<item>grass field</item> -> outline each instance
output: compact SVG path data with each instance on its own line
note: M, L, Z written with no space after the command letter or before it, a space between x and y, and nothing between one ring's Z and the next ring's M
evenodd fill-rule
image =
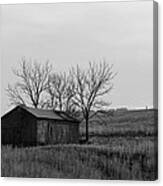
M152 110L147 111L132 112L120 113L116 113L111 117L106 114L102 116L104 118L97 117L91 120L90 125L90 139L88 144L77 145L73 144L65 145L44 146L25 148L13 148L9 146L3 146L1 153L1 172L2 176L11 177L9 176L20 177L36 177L63 178L100 179L147 180L153 180L157 179L157 124L157 114ZM82 138L84 135L84 125L81 124L80 132Z
M141 110L139 111L128 111L120 113L116 113L112 116L105 114L97 115L99 116L92 119L91 119L89 127L89 135L92 137L120 137L127 137L140 137L145 136L143 137L152 136L157 136L157 111L151 110ZM82 122L80 132L81 130L81 135L84 136L85 134L85 126Z

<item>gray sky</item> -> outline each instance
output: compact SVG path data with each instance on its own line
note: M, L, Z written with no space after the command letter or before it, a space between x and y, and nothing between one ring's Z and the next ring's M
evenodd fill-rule
M53 63L56 71L66 71L70 66L79 64L85 67L91 59L97 61L104 58L110 63L114 64L114 70L119 73L114 80L114 90L104 98L112 101L112 107L126 106L131 107L138 107L153 106L153 21L153 1L140 1L133 2L83 3L39 4L9 5L2 5L0 15L1 37L1 112L3 113L10 109L8 99L5 91L8 83L14 83L16 80L12 72L11 68L16 67L22 57L37 59L43 62L48 59Z

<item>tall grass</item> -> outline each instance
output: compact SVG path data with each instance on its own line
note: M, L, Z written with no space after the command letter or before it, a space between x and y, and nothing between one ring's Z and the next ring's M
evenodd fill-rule
M88 178L93 179L121 179L125 180L129 179L134 180L153 180L157 178L157 163L155 147L153 142L149 141L145 143L129 144L127 140L124 140L123 143L116 144L116 146L96 145L63 145L42 147L24 148L20 148L2 147L2 165L1 169L2 176L9 177L30 177L65 178L79 178L84 179Z

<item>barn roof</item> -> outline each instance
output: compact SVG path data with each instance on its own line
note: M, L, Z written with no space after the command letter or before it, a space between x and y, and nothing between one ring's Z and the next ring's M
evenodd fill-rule
M23 105L23 107L21 104L20 106L16 106L19 107L25 110L29 113L36 117L36 118L41 119L46 119L61 120L75 122L79 122L79 121L66 113L66 112L54 110L52 109L41 109L28 107ZM6 115L9 113L5 114Z

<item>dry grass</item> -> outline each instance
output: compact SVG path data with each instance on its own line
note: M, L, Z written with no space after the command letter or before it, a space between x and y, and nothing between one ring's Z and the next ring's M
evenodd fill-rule
M2 147L2 176L9 177L34 177L57 178L78 178L103 179L118 179L145 180L153 180L157 178L157 170L156 153L154 143L152 140L141 142L140 141L135 143L134 141L129 143L126 139L121 139L120 144L112 142L109 146L105 145L63 145L42 147L20 148Z
M157 136L157 111L149 110L145 110L141 112L127 112L129 111L122 113L115 113L114 116L108 116L107 114L101 115L90 120L89 130L89 134L92 138L93 136L100 137L140 137L153 136ZM84 121L81 125L81 136L85 136L85 126Z

